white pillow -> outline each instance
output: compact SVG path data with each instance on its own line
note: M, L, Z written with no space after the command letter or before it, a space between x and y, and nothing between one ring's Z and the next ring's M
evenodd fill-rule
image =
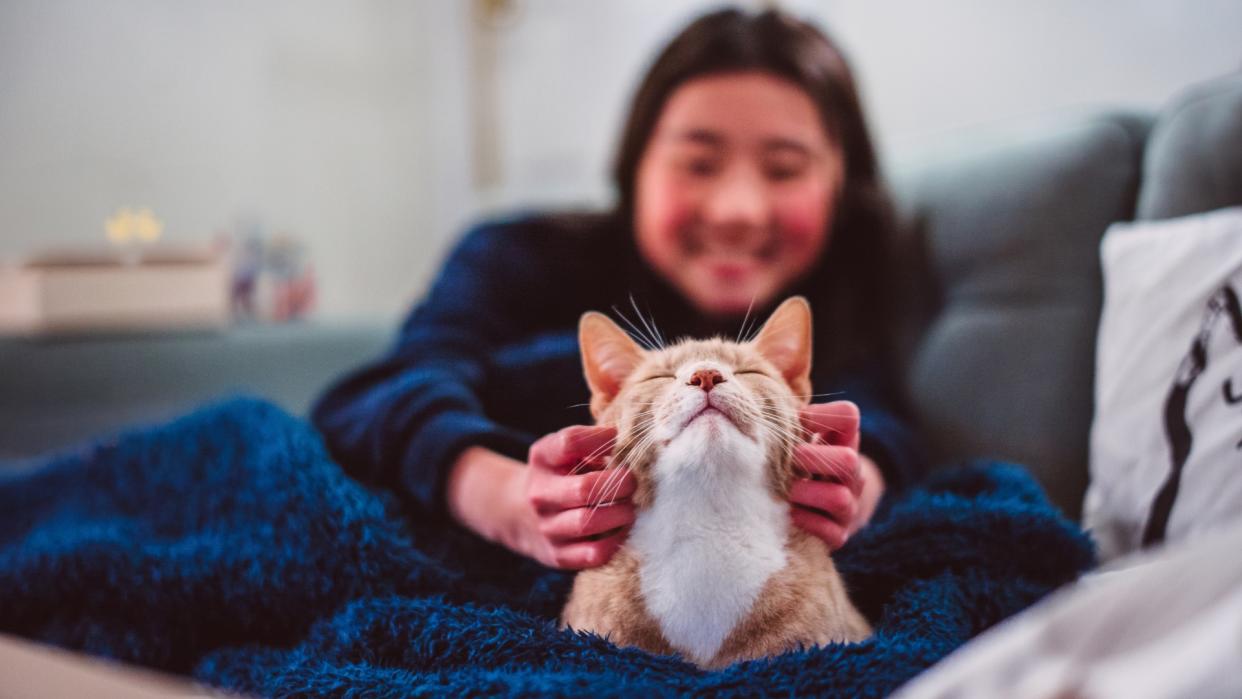
M1104 302L1096 354L1095 415L1091 432L1090 482L1084 506L1084 521L1107 560L1136 550L1149 543L1183 541L1242 518L1242 306L1242 206L1177 219L1113 224L1100 244L1104 278Z

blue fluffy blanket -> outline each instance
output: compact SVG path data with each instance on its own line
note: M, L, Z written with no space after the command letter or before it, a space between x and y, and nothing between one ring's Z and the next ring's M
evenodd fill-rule
M558 631L555 620L572 578L497 549L442 521L421 518L347 477L329 458L313 428L265 402L238 399L206 408L177 421L51 459L37 468L0 480L0 630L194 677L209 684L263 696L571 695L652 696L709 693L724 696L883 696L984 629L1076 577L1093 563L1089 541L1053 511L1033 481L1019 469L994 465L957 470L885 504L875 521L835 557L859 608L874 622L876 634L863 644L830 646L705 673L672 658L617 648L597 637Z

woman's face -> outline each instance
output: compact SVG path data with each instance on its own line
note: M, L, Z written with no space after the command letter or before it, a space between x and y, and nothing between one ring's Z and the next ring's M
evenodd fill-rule
M745 313L752 303L759 308L777 300L775 296L810 270L825 247L837 197L844 180L843 155L824 130L819 111L808 95L794 84L760 71L701 77L684 83L669 96L639 163L636 177L635 222L638 247L645 260L703 312L719 316Z

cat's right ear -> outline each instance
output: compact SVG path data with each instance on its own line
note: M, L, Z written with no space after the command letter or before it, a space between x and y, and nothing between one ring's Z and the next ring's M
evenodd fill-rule
M755 348L781 372L787 383L803 403L809 402L811 390L810 373L812 357L812 317L809 303L801 295L786 300L777 308L761 329L753 341Z
M625 381L642 360L642 349L619 326L606 316L597 312L588 312L581 317L579 325L579 340L585 376L592 393L591 404L592 414L598 418L599 413L616 397Z

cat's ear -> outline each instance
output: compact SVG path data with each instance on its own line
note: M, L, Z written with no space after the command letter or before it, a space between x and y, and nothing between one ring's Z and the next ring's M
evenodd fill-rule
M784 301L767 321L752 342L756 350L780 371L800 402L808 404L811 391L810 373L812 356L812 318L809 303L801 295Z
M619 326L606 316L597 312L588 312L581 317L579 325L579 340L585 376L592 393L591 410L596 417L618 394L624 382L642 360L642 349Z

